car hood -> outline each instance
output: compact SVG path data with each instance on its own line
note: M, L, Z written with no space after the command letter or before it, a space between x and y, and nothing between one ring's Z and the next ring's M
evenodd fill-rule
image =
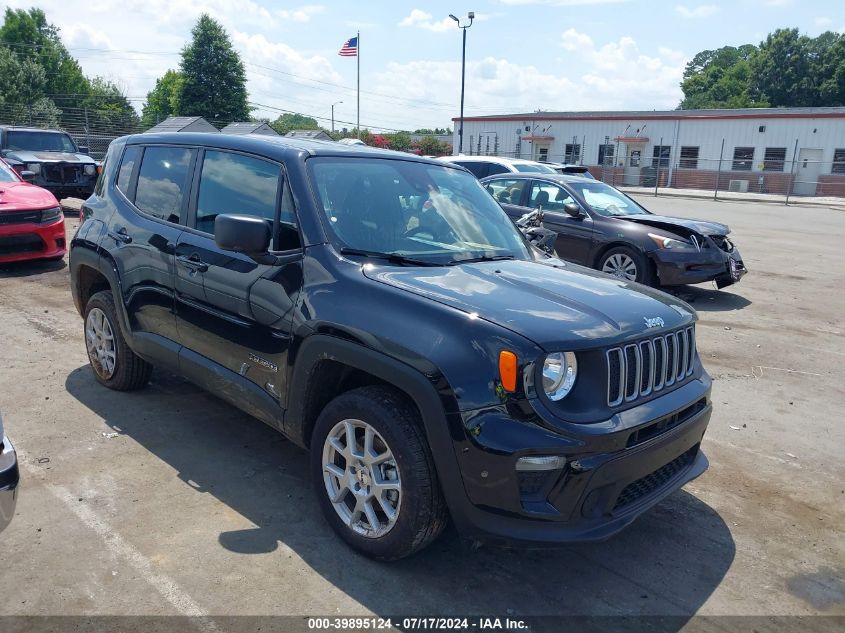
M57 201L53 194L42 188L23 182L0 182L0 213L14 211L22 211L36 209L42 209L59 206Z
M32 162L44 163L57 162L88 163L94 164L94 160L84 154L60 152L32 151L16 150L9 153L8 157L25 163Z
M724 224L710 221L662 216L650 214L619 217L615 219L619 219L648 225L667 230L672 231L674 227L681 227L705 235L726 235L731 232L729 226Z
M677 328L693 322L696 318L694 310L686 304L665 293L576 266L560 262L553 266L537 262L516 260L426 268L370 265L364 267L364 274L372 279L445 304L465 312L472 318L482 318L519 334L548 351L564 349L582 349L640 337L646 332ZM663 326L648 328L646 319L658 324L662 321Z

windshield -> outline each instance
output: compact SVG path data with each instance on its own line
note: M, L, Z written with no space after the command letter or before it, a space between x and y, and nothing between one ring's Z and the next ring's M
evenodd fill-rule
M60 133L50 132L24 131L9 131L7 134L7 144L9 149L14 150L58 152L76 153L77 149L68 135Z
M612 187L598 181L582 182L568 181L566 185L581 195L593 211L604 216L620 216L648 214L649 212L639 205L632 199Z
M551 166L539 164L523 163L514 163L513 166L518 172L531 173L558 173Z
M452 264L470 260L497 258L530 259L530 253L523 237L501 208L470 173L454 168L402 160L351 158L315 158L308 161L319 202L333 232L345 248L376 253L388 253L435 264Z
M0 160L0 182L19 182L19 179L15 175L10 167L7 166L4 162Z

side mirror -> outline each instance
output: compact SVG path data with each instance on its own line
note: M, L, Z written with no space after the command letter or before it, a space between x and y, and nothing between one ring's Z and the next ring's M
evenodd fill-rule
M78 146L78 153L86 155L89 155L91 149L87 146Z
M23 180L32 183L35 179L36 175L33 171L25 170L21 172L20 171L20 175Z
M566 203L563 208L566 213L571 216L576 218L582 215L580 206L575 203Z
M215 241L218 247L225 250L243 253L249 255L262 255L267 253L270 247L272 230L270 223L266 220L255 216L228 214L223 214L216 217L214 231Z

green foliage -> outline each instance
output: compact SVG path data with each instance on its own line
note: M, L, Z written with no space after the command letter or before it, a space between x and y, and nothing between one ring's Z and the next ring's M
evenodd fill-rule
M392 149L399 151L412 151L414 144L408 132L397 132L397 133L384 135L388 142L388 146Z
M152 127L170 116L180 116L180 109L179 99L181 91L182 75L177 71L169 69L162 77L158 78L154 88L147 94L147 98L142 110L142 125L146 128Z
M234 49L223 26L208 15L203 13L192 30L192 41L183 48L180 68L182 79L179 95L180 114L188 116L201 116L220 128L229 122L249 120L250 108L247 103L246 77L243 63L238 53Z
M274 121L269 124L279 135L284 135L293 130L316 130L321 128L316 119L304 115L291 113L286 113L281 115Z
M134 131L140 123L139 117L119 87L113 83L100 77L96 77L89 82L88 95L83 98L81 105L88 110L88 116L87 123L90 129L124 129Z
M428 128L423 128L414 130L413 134L430 135L450 135L453 133L451 129L447 128L436 128L432 129Z
M685 97L679 107L683 109L708 108L832 106L845 105L845 36L828 31L815 38L801 35L797 29L780 29L768 35L759 46L747 45L702 51L687 64L681 85Z
M0 38L20 61L30 60L42 68L45 74L43 94L68 107L81 107L81 99L89 92L89 84L78 63L70 54L61 42L58 28L48 23L44 11L34 8L28 10L7 8L4 15L4 22L0 30Z
M421 155L439 156L451 154L451 145L431 136L427 136L422 138L416 145Z

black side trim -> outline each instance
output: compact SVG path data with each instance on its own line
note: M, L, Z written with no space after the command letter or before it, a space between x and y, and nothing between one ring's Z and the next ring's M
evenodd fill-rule
M179 353L179 371L185 378L214 395L221 398L278 430L283 431L283 416L279 402L254 383L211 360L189 349L182 347Z

